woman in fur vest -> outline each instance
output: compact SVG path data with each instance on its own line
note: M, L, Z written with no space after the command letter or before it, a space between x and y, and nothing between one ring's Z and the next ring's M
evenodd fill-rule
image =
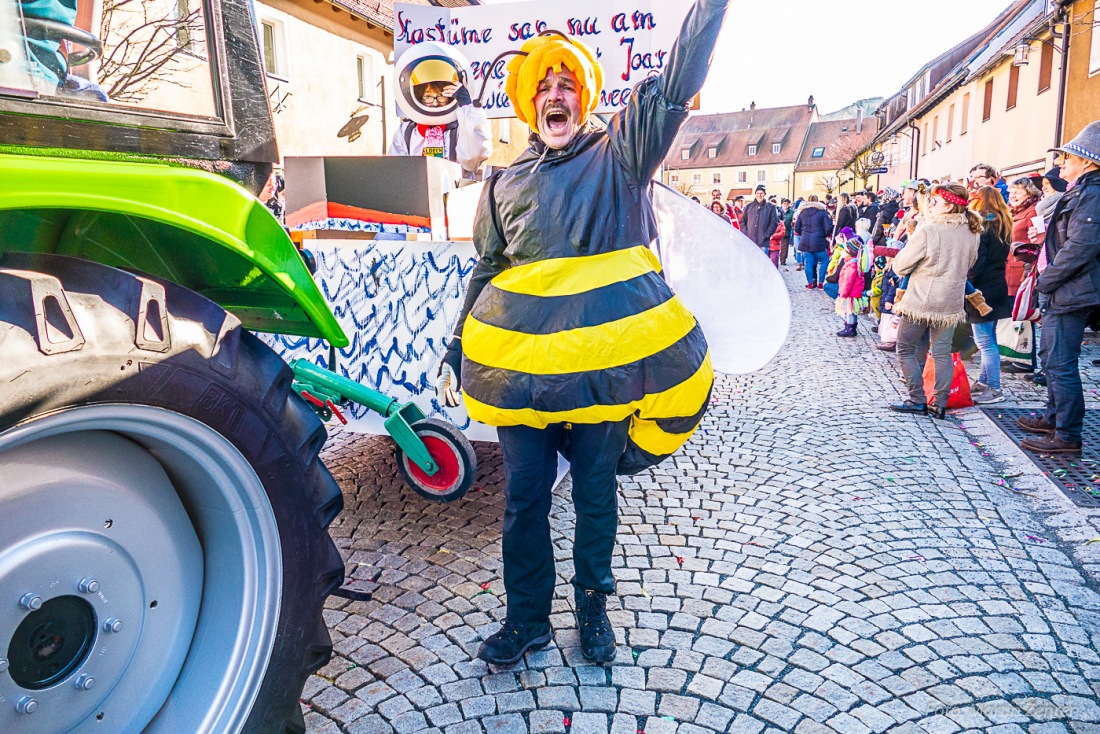
M945 418L953 371L951 349L955 328L968 320L964 305L968 270L976 263L983 223L979 214L968 209L968 192L962 185L942 184L932 187L927 209L907 245L894 259L893 270L900 276L910 276L905 298L895 306L894 313L900 317L896 348L897 358L909 392L909 399L889 408L897 412L913 414L931 414L938 418ZM930 347L935 369L934 404L928 405L921 373Z

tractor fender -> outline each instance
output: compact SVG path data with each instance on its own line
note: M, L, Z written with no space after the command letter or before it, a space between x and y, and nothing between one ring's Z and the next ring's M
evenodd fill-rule
M255 196L221 175L160 161L108 160L0 154L0 250L72 255L116 267L149 273L172 281L204 295L238 316L246 327L256 330L323 338L337 348L348 346L348 339L285 230Z

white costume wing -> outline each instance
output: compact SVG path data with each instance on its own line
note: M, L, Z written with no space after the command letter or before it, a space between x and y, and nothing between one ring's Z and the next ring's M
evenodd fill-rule
M768 257L747 237L704 207L662 184L654 184L653 199L660 236L656 248L663 267L666 280L699 322L708 341L714 370L727 374L746 374L763 368L778 354L786 341L792 318L789 294L784 281Z

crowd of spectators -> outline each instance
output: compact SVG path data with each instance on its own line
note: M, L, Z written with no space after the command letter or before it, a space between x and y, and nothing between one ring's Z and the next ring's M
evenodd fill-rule
M1035 435L1022 444L1033 451L1080 452L1084 405L1078 362L1086 324L1100 325L1100 126L1098 121L1057 151L1061 164L1042 174L1004 179L991 164L974 164L965 181L915 179L904 183L902 189L860 190L821 201L813 195L793 201L769 196L764 186L758 186L747 205L741 196L723 203L720 190L713 192L712 210L752 240L779 267L786 265L793 248L797 270L805 272L807 290L820 290L835 301L835 312L844 319L839 338L856 337L861 315L880 337L875 347L895 354L909 394L907 401L889 407L896 412L945 416L954 371L953 354L981 357L968 386L974 403L984 405L1003 402L1002 375L1017 377L1048 387L1048 406L1044 415L1020 419L1020 426ZM933 377L925 385L926 361L931 356Z

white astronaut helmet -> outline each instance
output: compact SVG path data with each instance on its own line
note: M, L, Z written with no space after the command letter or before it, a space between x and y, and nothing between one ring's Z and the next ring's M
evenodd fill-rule
M445 125L457 120L458 103L454 99L431 94L441 88L456 83L468 85L470 64L465 56L456 48L437 42L423 42L409 48L403 53L395 67L396 85L400 110L403 116L419 124L428 125Z

